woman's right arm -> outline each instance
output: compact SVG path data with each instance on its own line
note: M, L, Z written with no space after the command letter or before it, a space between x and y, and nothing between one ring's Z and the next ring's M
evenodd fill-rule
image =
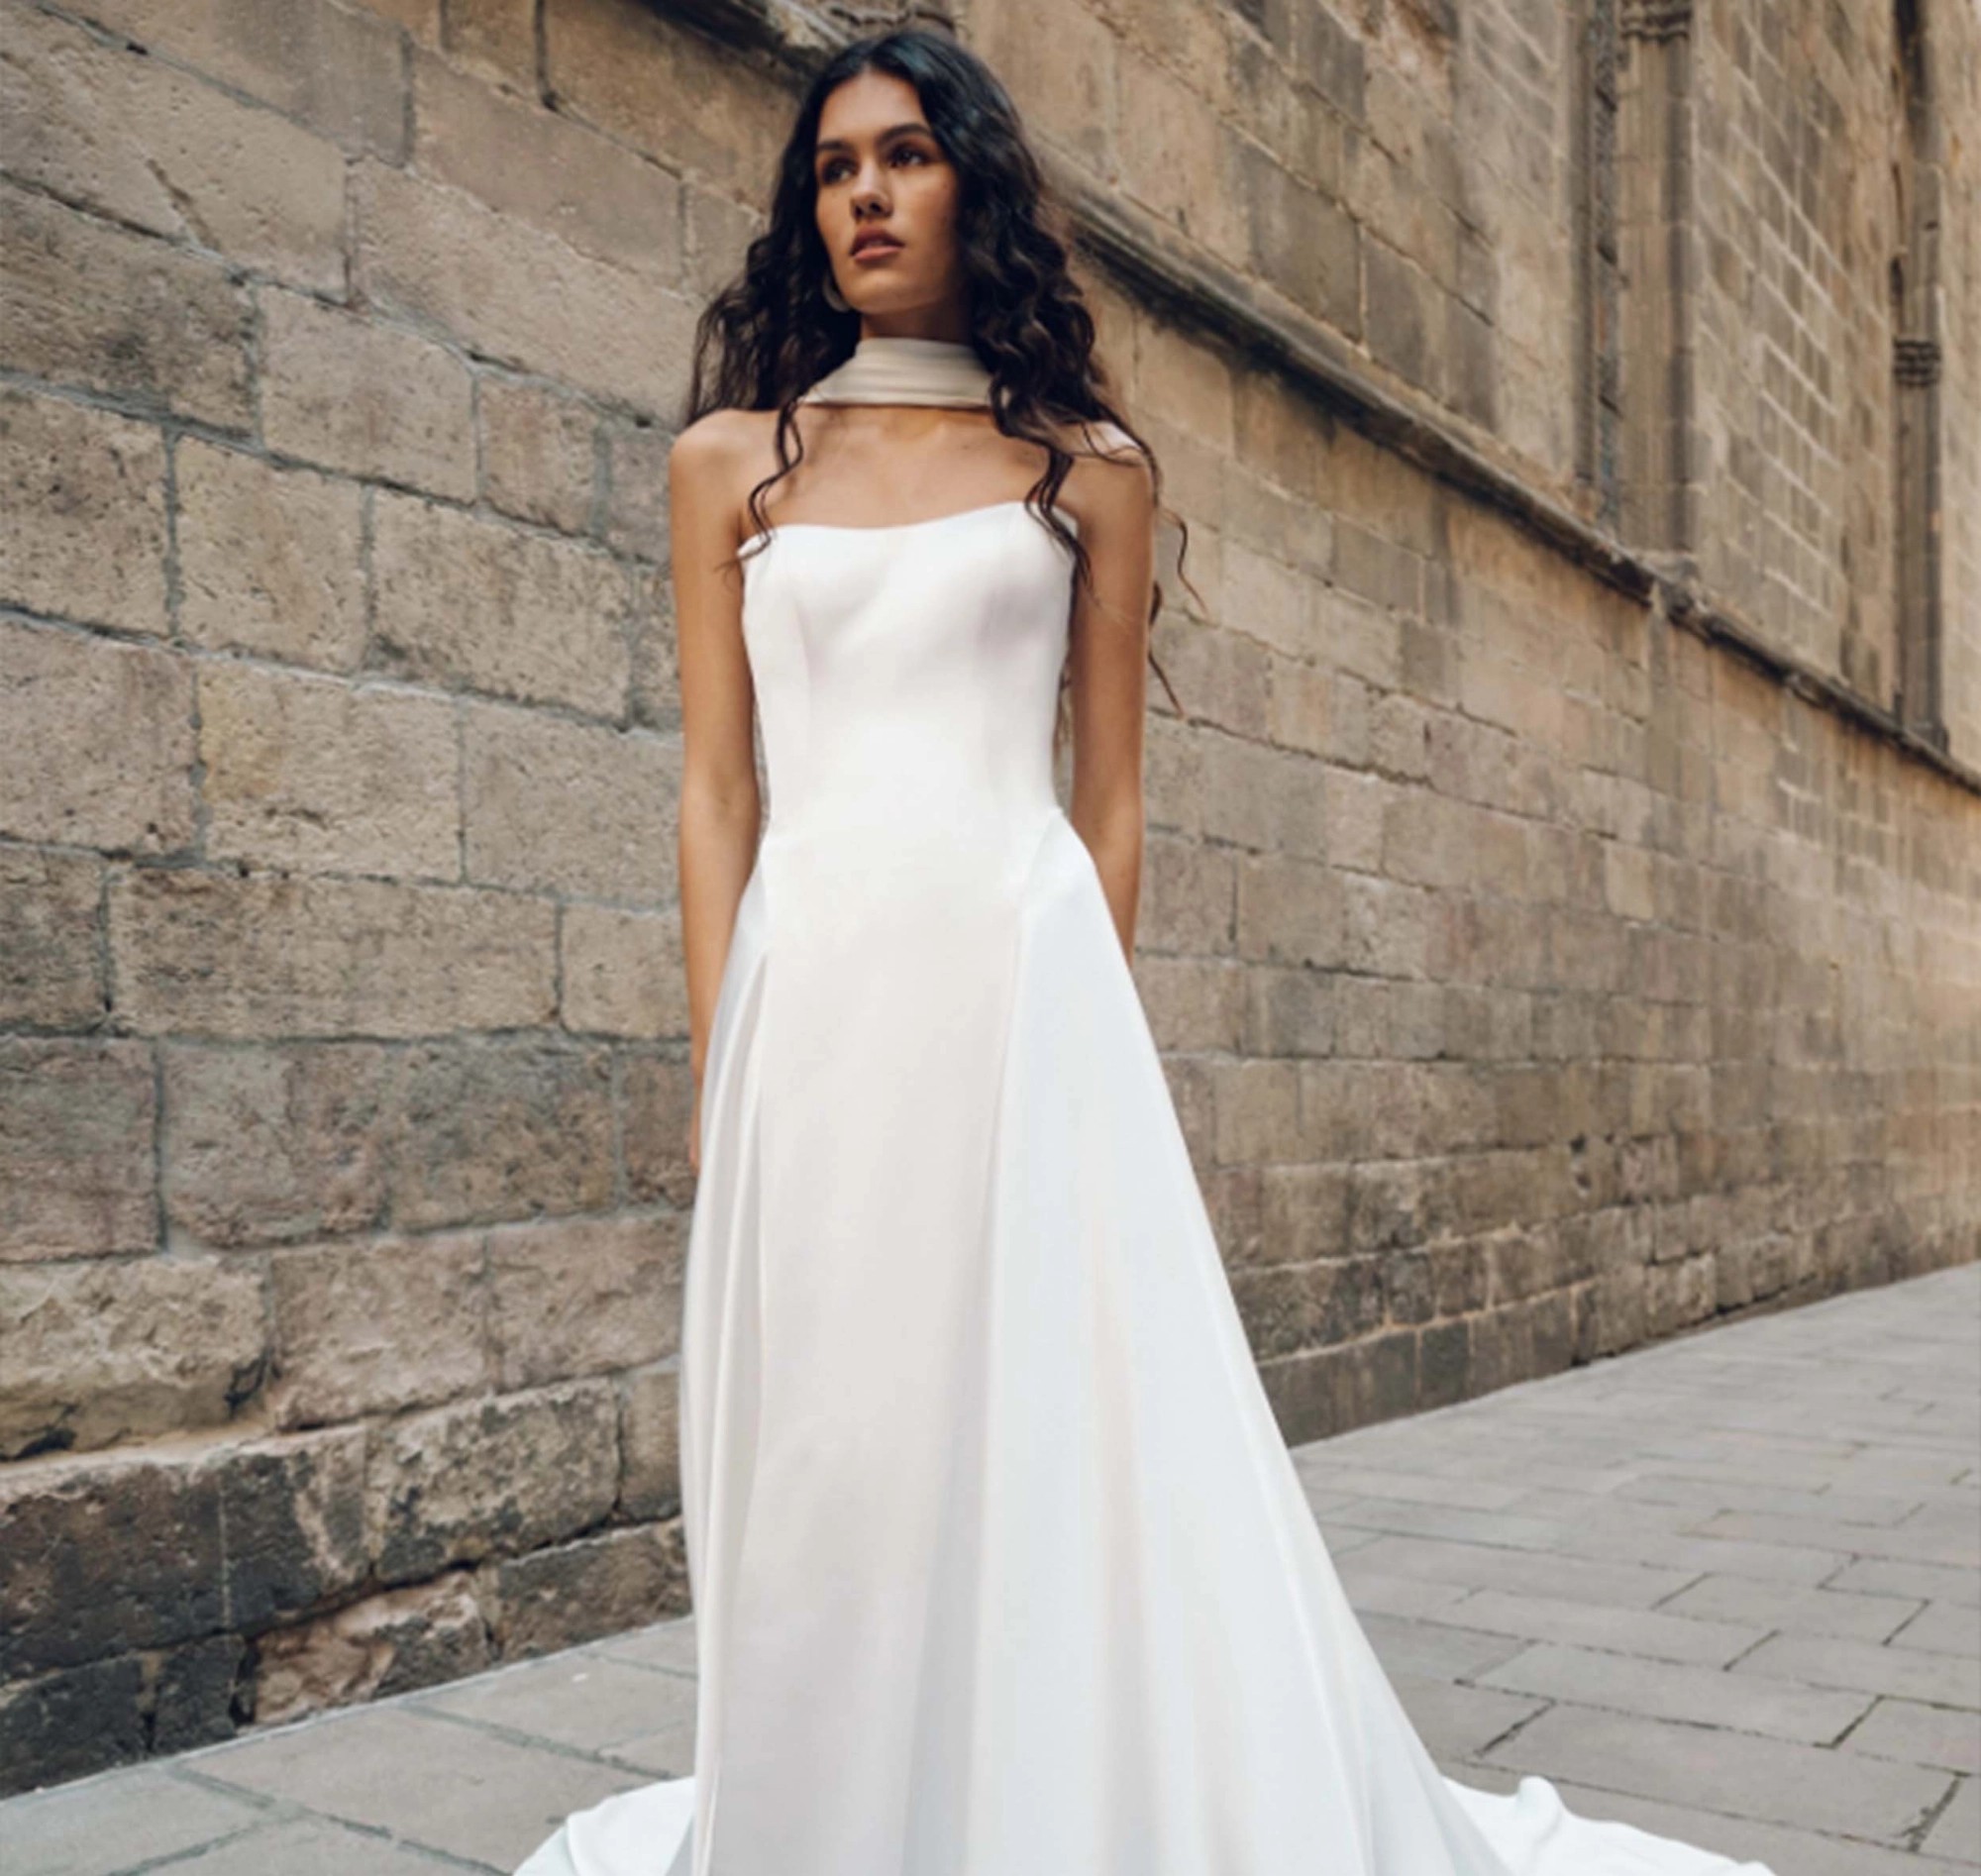
M754 693L741 631L741 580L736 569L724 566L739 546L737 480L740 453L734 413L717 411L678 435L669 455L671 548L682 732L678 870L694 1087L688 1145L690 1164L698 1171L700 1094L714 1008L740 899L754 862L762 810L753 744Z

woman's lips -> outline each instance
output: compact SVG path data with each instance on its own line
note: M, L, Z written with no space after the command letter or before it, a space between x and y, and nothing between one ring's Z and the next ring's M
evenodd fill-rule
M852 259L857 262L868 262L890 257L901 252L903 244L889 240L875 240L852 252Z

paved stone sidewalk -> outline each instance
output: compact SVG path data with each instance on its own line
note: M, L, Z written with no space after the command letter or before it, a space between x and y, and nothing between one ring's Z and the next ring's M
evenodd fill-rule
M1555 1778L1572 1805L1769 1863L1778 1876L1953 1876L1981 1868L1981 1270L1970 1267L1720 1329L1437 1412L1299 1448L1297 1456L1346 1585L1419 1727L1446 1768L1473 1783L1507 1790L1527 1770ZM0 1869L7 1876L435 1876L445 1871L507 1872L565 1811L691 1762L693 1650L690 1625L679 1621L456 1684L0 1804Z

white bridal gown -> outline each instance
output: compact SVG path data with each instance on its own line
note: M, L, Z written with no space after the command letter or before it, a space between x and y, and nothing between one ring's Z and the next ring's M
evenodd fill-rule
M700 1664L693 1770L573 1816L518 1876L1729 1876L1733 1863L1618 1824L1573 1819L1539 1778L1503 1798L1447 1783L1414 1733L1346 1602L1258 1377L1149 1029L1090 853L1054 797L1050 737L1069 617L1071 557L1019 499L886 527L782 523L746 561L744 631L763 726L772 813L735 923L706 1054L701 1166L686 1266L680 1407L684 1511Z

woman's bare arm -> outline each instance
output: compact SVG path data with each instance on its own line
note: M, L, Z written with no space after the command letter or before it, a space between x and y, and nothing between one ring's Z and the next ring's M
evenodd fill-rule
M1132 961L1144 839L1143 768L1148 613L1155 576L1155 511L1152 478L1145 461L1117 431L1102 438L1102 454L1079 461L1068 478L1069 491L1078 477L1081 538L1092 556L1092 587L1079 586L1071 623L1071 671L1074 770L1070 817L1095 859L1124 952Z
M736 570L724 566L738 548L737 465L741 459L736 413L716 412L690 426L676 439L669 456L672 561L682 726L682 766L679 802L678 872L683 953L690 1016L690 1057L696 1095L689 1139L690 1164L699 1163L699 1097L716 999L739 904L756 853L762 815L753 742L754 694L741 629L741 579Z

